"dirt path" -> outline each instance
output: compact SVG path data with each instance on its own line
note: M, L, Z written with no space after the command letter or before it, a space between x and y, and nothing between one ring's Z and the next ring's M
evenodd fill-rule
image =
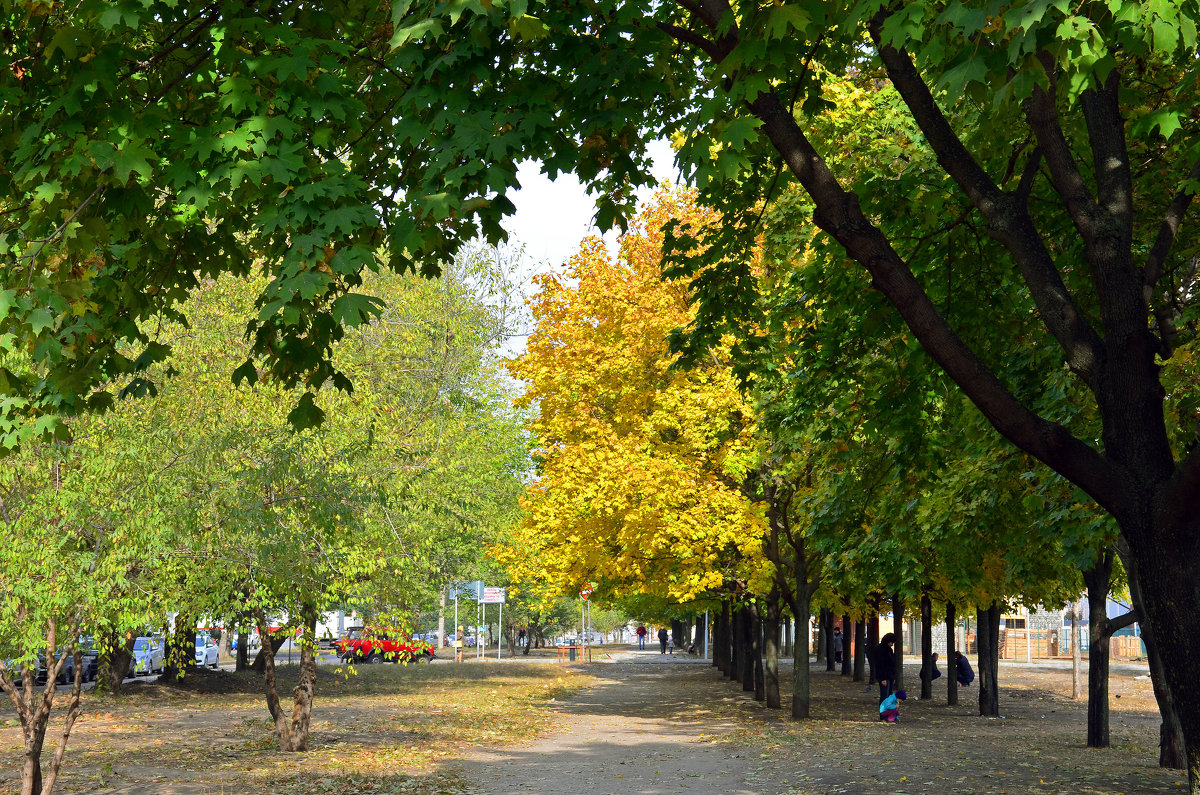
M797 723L757 703L704 662L646 653L620 656L620 663L586 666L597 679L595 685L554 706L560 727L530 744L476 749L447 767L474 793L568 792L580 795L687 792L906 795L970 792L976 795L1171 793L1185 791L1183 776L1156 767L1157 720L1149 683L1134 671L1112 675L1112 748L1084 748L1086 702L1068 699L1070 672L1038 668L1005 670L1001 696L1003 719L980 718L975 709L976 688L963 690L959 706L947 707L941 685L930 701L909 701L902 710L903 725L879 724L874 689L813 667L813 720ZM785 707L790 701L790 665L781 666ZM905 672L916 681L916 668Z
M710 665L679 655L672 657L649 652L622 654L620 662L589 668L598 678L597 684L562 703L558 710L562 721L561 729L528 746L476 751L456 767L473 792L489 794L563 791L578 795L602 795L608 793L674 793L687 792L756 793L788 786L779 780L767 785L760 755L734 746L709 744L700 738L736 729L735 722L715 721L712 710L695 704L671 702L683 692L710 691L716 677ZM723 685L709 695L718 699L737 696L730 685Z

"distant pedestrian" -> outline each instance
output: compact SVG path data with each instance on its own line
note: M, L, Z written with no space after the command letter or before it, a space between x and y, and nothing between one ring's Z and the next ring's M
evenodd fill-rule
M965 655L957 651L955 652L956 660L956 679L960 686L968 686L973 682L975 675Z
M880 640L875 650L875 657L873 661L873 668L876 678L879 683L879 697L880 703L891 694L895 688L895 656L892 648L895 642L895 634L887 633Z
M667 644L668 653L672 656L675 646L675 640L673 635L670 635Z
M833 646L835 658L835 664L842 664L843 644L843 637L841 627L835 627L833 637Z
M937 666L937 662L939 658L939 653L933 653L931 659L932 674L929 677L929 682L941 677L941 673ZM925 678L926 670L923 665L920 672L920 677L922 680Z
M657 634L658 639L660 643L660 654L666 654L668 639L668 633L665 627L660 627Z
M526 640L526 628L520 628L518 635L518 647L524 647Z
M879 708L880 716L880 720L890 723L899 723L898 702L906 700L906 691L902 690L889 695L881 702Z
M639 624L636 630L636 634L637 636L639 649L645 649L645 643L647 634L647 629L643 624Z
M463 626L459 626L455 638L455 658L457 662L463 662L463 648L465 644L465 634Z

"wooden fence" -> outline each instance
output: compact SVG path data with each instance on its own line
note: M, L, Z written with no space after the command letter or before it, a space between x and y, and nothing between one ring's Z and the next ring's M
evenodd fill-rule
M1070 643L1071 629L1065 626L1062 630L1032 631L1021 629L1001 629L999 635L1000 659L1007 660L1069 659L1072 655ZM1122 635L1110 638L1110 657L1116 660L1133 660L1144 659L1145 651L1140 636ZM966 631L966 653L973 656L978 653L976 631L972 629ZM1081 652L1086 656L1089 640L1085 631L1081 645Z

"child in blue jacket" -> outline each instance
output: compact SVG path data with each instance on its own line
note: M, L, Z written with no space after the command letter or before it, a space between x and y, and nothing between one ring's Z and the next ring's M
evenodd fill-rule
M898 706L898 702L906 700L906 691L901 690L887 696L880 704L879 708L880 714L880 719L890 723L897 723L899 718Z

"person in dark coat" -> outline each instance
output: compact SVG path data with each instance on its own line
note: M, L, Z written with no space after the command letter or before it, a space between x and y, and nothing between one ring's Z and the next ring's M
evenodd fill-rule
M666 655L668 638L668 633L665 627L660 627L657 634L658 639L660 643L661 649L660 653Z
M875 658L873 662L875 676L879 684L879 699L880 703L895 690L895 658L893 648L896 636L892 633L887 633L881 638L875 650Z
M965 655L957 651L955 652L956 660L956 678L959 685L964 686L970 685L976 676Z
M937 664L939 657L939 653L933 653L931 658L932 660L932 673L929 678L931 682L942 676ZM923 680L925 676L925 669L922 665L920 676Z

